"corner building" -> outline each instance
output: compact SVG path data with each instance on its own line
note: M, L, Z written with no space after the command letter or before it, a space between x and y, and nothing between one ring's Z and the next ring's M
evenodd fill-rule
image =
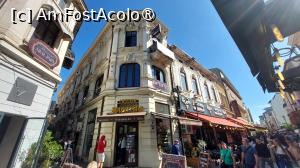
M85 54L76 68L68 79L58 95L59 112L55 122L56 137L60 138L67 137L74 140L75 155L84 160L89 161L95 159L95 149L98 136L105 134L107 142L105 166L110 167L123 165L127 166L150 167L158 167L158 147L161 147L163 151L169 153L174 140L180 138L185 143L191 141L191 137L196 131L190 126L201 127L202 121L184 115L183 106L186 112L194 107L192 101L199 102L209 105L211 109L218 109L218 115L225 116L224 110L220 109L221 100L215 85L216 78L214 74L203 67L187 54L175 46L169 46L167 42L168 28L157 19L153 22L147 22L143 20L139 22L108 22ZM183 124L186 131L179 131ZM122 151L122 147L126 147L126 152ZM126 141L121 142L124 136ZM189 125L188 129L185 125Z
M41 132L47 118L47 113L51 100L54 91L61 80L60 74L61 67L70 68L74 59L71 49L72 42L82 23L71 19L67 23L60 20L46 20L42 18L36 19L39 10L50 11L61 13L65 7L81 12L87 9L82 0L67 1L61 0L38 0L16 1L5 0L0 2L0 94L0 167L21 167L23 162L30 152L30 149L33 144L38 143L41 138ZM12 10L14 7L17 12L23 11L29 8L32 12L33 19L32 24L16 20L15 25L12 20ZM23 15L22 18L29 17Z

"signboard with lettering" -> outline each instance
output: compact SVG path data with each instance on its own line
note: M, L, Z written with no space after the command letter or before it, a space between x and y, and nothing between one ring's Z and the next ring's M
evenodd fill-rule
M200 101L196 101L191 98L190 98L183 96L180 95L180 110L191 112L198 112L204 114L210 114L207 110L206 103L204 103Z
M161 82L157 80L152 80L152 84L153 88L157 89L158 90L165 91L163 92L168 92L168 87L166 83Z
M209 167L210 157L209 153L206 153L202 152L201 154L200 152L199 158L199 162L200 168L208 168Z
M187 166L186 157L184 156L179 155L165 154L163 152L162 157L162 168L187 168Z
M121 113L126 113L139 112L143 112L144 110L145 109L141 106L139 106L139 101L135 99L123 99L125 100L121 100L117 102L117 107L113 107L112 109L112 113L114 114Z
M34 58L43 64L47 66L52 69L58 65L60 61L58 56L51 47L44 42L38 39L34 39L30 41L28 45L29 47L29 49Z

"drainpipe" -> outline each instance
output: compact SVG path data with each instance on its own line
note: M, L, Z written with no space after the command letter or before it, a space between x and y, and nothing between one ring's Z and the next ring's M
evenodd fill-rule
M177 98L174 96L177 101L176 101L175 105L176 111L176 116L179 112L179 108L180 104L179 94L180 94L178 89L174 89L173 73L172 72L172 64L170 67L170 74L171 80L172 92L176 92L178 96ZM182 134L181 125L179 121L179 119L177 120L178 122L178 128L179 138L181 142L182 146L182 152L183 156L185 154L184 143L182 138ZM173 142L172 140L172 144L173 146Z

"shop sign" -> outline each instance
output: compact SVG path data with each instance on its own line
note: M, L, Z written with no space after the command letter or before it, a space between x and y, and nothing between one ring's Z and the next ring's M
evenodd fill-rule
M163 152L162 157L162 168L187 168L186 157L184 156L168 154L164 154Z
M29 49L34 58L38 60L38 61L52 69L58 65L60 61L58 56L51 47L44 42L38 39L34 39L30 41L28 45L29 47Z
M206 104L202 102L198 101L195 102L193 99L182 96L180 96L180 110L182 110L190 112L199 112L205 114L207 113Z
M158 90L165 91L163 92L168 92L168 87L166 83L161 82L157 80L152 80L152 84L153 88L157 89Z
M144 116L123 116L113 117L107 116L109 117L98 117L97 120L99 122L127 122L136 121L140 121L144 120Z
M208 168L209 167L209 163L210 157L209 153L200 153L199 160L199 164L201 168L203 167L204 168Z
M224 117L225 115L224 111L222 109L214 107L215 108L211 108L213 109L211 110L213 114L213 115L217 116L221 116Z
M135 99L126 99L118 101L117 106L112 108L112 112L113 114L126 113L138 112L142 112L144 111L144 107L143 106L139 106L139 101Z

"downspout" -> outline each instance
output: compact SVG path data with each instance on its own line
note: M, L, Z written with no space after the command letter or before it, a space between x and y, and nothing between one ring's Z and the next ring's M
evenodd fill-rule
M177 120L178 124L178 130L179 138L181 142L182 145L181 149L182 147L182 155L186 154L185 153L184 144L182 137L182 134L181 125L179 121L179 119ZM175 104L176 111L176 115L177 115L179 111L178 111L180 103L179 96L179 90L177 90L177 102ZM172 86L172 92L174 92L174 88L173 84L174 86L173 75L172 69L172 65L171 63L170 70L170 74ZM172 140L172 144L173 146L173 142ZM176 98L175 95L174 97Z

